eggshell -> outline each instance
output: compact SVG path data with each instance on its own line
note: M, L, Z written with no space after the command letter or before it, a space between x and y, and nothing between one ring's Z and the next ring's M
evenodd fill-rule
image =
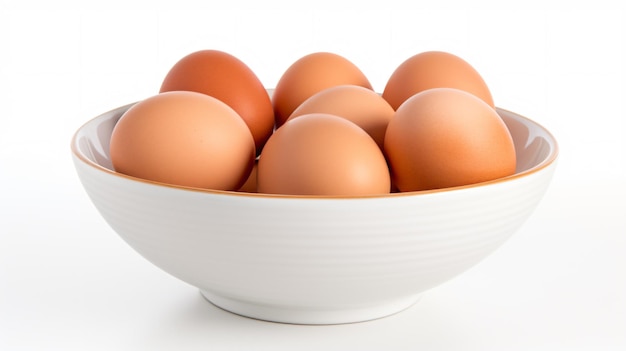
M457 56L446 52L436 51L428 51L412 56L397 67L389 79L382 94L395 110L407 99L413 95L422 91L433 88L446 87L460 89L475 95L492 107L495 107L491 93L482 77L469 63Z
M253 167L248 178L243 185L239 188L238 192L256 193L257 191L257 176L258 162L255 162Z
M349 196L390 193L390 176L384 155L372 138L356 124L338 116L326 114L307 114L289 121L277 130L268 141L259 159L257 179L259 193L298 195Z
M341 85L322 90L305 100L290 116L289 120L299 116L314 113L325 113L334 115L345 118L353 122L363 129L374 139L381 149L383 148L384 137L387 126L395 111L380 95L369 89L360 86L350 85Z
M514 174L516 163L515 150L512 138L505 124L493 108L472 94L454 88L435 88L416 94L404 102L397 110L387 128L384 149L390 165L395 186L401 191L425 190L467 185L496 179Z
M110 142L110 154L115 171L143 179L184 186L224 190L235 190L241 186L248 176L252 167L255 155L254 141L249 130L243 121L231 107L213 97L199 93L184 91L175 91L158 94L139 102L126 111L114 127Z
M276 86L273 97L273 104L276 122L276 126L281 126L301 103L311 96L320 91L333 86L346 84L362 86L371 90L372 86L367 78L359 68L347 59L337 54L325 52L317 52L305 56L296 61L284 72Z
M189 54L177 62L170 70L163 81L160 92L174 91L179 90L199 92L217 98L235 110L243 119L254 137L256 150L260 151L262 147L274 129L274 118L271 100L264 86L252 70L240 60L232 55L218 50L203 50Z

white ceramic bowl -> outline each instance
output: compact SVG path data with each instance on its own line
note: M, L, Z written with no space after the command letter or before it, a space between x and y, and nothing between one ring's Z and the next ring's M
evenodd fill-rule
M331 324L364 321L389 315L411 306L423 292L456 276L479 262L509 238L531 214L547 188L555 168L558 150L556 141L550 133L535 122L506 110L498 109L515 140L519 168L514 176L474 185L440 190L351 198L324 198L289 196L275 196L195 189L161 184L114 173L109 156L109 139L115 123L130 104L103 114L88 122L77 131L71 143L73 161L82 184L101 215L128 244L152 263L174 276L198 288L209 301L226 310L249 317L280 322L304 324Z

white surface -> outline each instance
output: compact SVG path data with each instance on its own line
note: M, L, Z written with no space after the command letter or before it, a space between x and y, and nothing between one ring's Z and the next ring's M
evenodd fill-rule
M624 219L626 160L623 132L625 127L626 12L620 7L589 8L542 6L531 10L507 9L482 4L474 9L441 6L439 10L347 6L330 14L326 8L280 10L260 7L242 12L205 4L198 10L187 4L171 10L162 6L112 5L90 10L57 3L34 4L8 1L0 4L0 339L0 350L141 350L182 349L329 350L333 349L384 350L623 350L626 346L626 225ZM233 53L249 65L267 86L273 86L290 63L308 52L324 50L340 53L359 65L379 91L395 66L413 53L433 49L448 50L466 59L480 71L491 88L496 104L536 120L553 132L560 143L561 156L552 186L530 220L496 253L460 277L425 294L415 306L394 316L366 323L326 327L284 325L251 320L225 312L207 303L197 290L160 271L130 249L103 221L80 186L71 163L69 141L74 130L88 119L110 109L155 93L171 64L190 51L213 47Z

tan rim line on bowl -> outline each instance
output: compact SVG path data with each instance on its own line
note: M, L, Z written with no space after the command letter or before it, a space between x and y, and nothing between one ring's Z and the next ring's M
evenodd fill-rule
M91 119L82 125L74 134L71 141L71 150L74 156L86 164L111 175L143 183L183 190L223 195L250 197L298 199L347 199L374 198L388 198L400 196L411 196L440 193L465 189L481 187L513 180L535 173L549 166L558 158L559 150L557 142L553 135L545 128L538 123L528 118L507 110L501 108L497 108L498 113L502 112L511 114L518 118L531 122L541 129L549 138L552 144L552 152L543 160L538 164L528 169L510 176L483 182L461 186L438 189L419 191L403 192L375 195L351 196L319 196L309 195L305 196L297 195L268 194L218 190L190 187L158 182L139 178L116 172L100 165L90 160L79 151L78 146L78 135L82 129L98 118L103 118L102 116L117 110L127 109L135 103L131 103L111 110Z

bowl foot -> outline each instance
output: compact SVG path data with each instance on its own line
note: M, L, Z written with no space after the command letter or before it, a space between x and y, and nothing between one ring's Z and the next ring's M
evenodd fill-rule
M421 295L414 295L389 301L375 305L363 307L333 308L313 308L271 305L262 304L234 299L218 294L204 290L200 290L201 294L210 302L216 306L222 309L235 314L250 318L273 322L294 324L324 325L363 322L388 316L406 309L414 304L420 299Z

